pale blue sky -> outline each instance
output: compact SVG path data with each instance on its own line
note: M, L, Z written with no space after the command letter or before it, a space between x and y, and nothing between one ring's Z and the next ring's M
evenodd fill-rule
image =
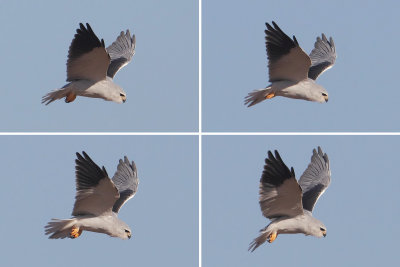
M30 136L0 136L2 175L3 184L0 195L2 206L0 248L3 266L164 266L195 266L198 262L198 145L197 138L192 136ZM133 232L133 238L126 240L117 239L101 234L85 232L77 240L50 240L44 234L44 227L51 218L70 218L75 196L75 152L85 150L98 165L106 167L109 175L114 175L119 159L126 155L137 164L140 182L137 194L122 207L118 216L129 225Z
M367 137L359 136L232 136L206 136L203 141L203 257L203 266L229 266L233 267L248 266L376 266L394 266L398 261L398 242L400 231L397 223L400 219L400 196L398 192L400 185L397 162L400 145L400 136ZM252 253L247 251L249 244L269 222L261 213L258 202L258 187L267 151L277 149L288 167L293 166L298 179L309 164L313 149L319 145L329 155L332 175L330 186L316 204L313 214L327 226L327 237L321 239L299 235L281 235L271 244L264 244Z
M0 0L1 62L0 131L78 131L124 131L135 132L198 131L198 2L181 0L118 1L8 1ZM25 266L33 264L44 266L130 265L147 266L196 266L198 262L198 136L0 136L2 170L4 183L0 197L3 207L1 229L0 251L5 252L2 261L9 266ZM203 131L347 131L399 131L397 75L399 55L395 52L400 41L397 31L399 3L392 1L273 1L251 0L247 1L203 0ZM366 266L393 265L400 232L395 222L400 220L398 189L400 185L396 164L400 142L400 136L203 136L203 266L263 266L267 265L327 266L358 265ZM332 184L318 202L314 213L328 228L328 238L320 239L298 235L280 235L274 243L262 246L253 253L247 252L248 244L269 221L262 216L258 204L258 184L268 149L278 149L288 166L294 166L298 178L309 163L312 151L319 144L330 157L332 169ZM75 194L74 152L86 150L95 162L106 167L110 175L114 173L119 159L126 155L138 165L140 183L137 195L121 209L120 216L133 229L133 239L125 241L87 232L76 240L47 240L43 227L52 217L69 218ZM334 38L338 56L336 65L317 80L329 91L329 103L321 104L278 97L249 108L242 105L247 92L268 86L267 63L264 41L265 22L274 20L290 36L294 35L307 53L312 50L316 37L323 33ZM121 105L97 99L81 98L70 104L58 101L47 106L40 103L42 95L65 84L67 51L79 22L89 22L97 35L108 45L127 27L137 36L137 49L133 61L116 75L115 82L127 91L127 102Z
M276 1L252 0L247 1L205 0L203 4L203 127L205 131L369 131L399 131L398 117L400 92L398 88L398 64L400 57L397 52L400 39L398 32L399 19L398 12L400 7L398 1L346 1L342 0L334 1L323 0L303 1ZM249 108L243 105L244 97L252 90L266 87L268 83L267 62L264 40L265 23L273 20L290 36L295 35L302 48L310 54L317 36L323 33L334 38L338 56L335 66L319 77L317 82L326 88L330 97L329 102L322 104L278 97Z
M0 71L2 75L0 106L1 131L196 131L198 126L198 1L173 0L169 1L150 0L146 1L118 0L114 1L101 0L97 1L74 0L68 1L27 1L10 1L0 0L0 30L2 34L0 54L1 64ZM110 45L121 32L129 28L131 32L136 34L137 47L135 56L130 64L116 74L114 81L123 88L127 94L127 102L121 105L99 99L79 98L72 103L66 104L61 100L46 106L41 103L41 97L53 89L62 87L66 82L66 60L69 46L80 22L89 22L97 36L104 39L106 46Z

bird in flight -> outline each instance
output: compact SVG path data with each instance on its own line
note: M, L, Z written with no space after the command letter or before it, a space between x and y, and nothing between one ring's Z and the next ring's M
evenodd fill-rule
M326 236L327 230L324 224L320 221L312 216L312 212L316 202L330 184L331 174L329 160L327 154L323 153L319 146L317 150L313 149L313 154L311 158L311 162L298 181L296 180L293 167L289 169L282 160L278 152L275 149L275 156L268 150L268 156L265 160L265 164L259 187L259 203L263 215L271 220L270 224L264 228L260 230L260 235L250 243L249 250L253 252L258 247L266 241L270 243L274 241L279 234L290 234L301 233L318 237Z
M113 78L119 70L130 62L135 52L135 47L136 43L134 33L131 38L129 30L120 33L116 40L109 47L105 48L104 40L97 37L88 23L86 23L86 27L80 22L80 28L78 28L69 48L67 64L67 84L60 89L54 90L42 97L42 103L48 104L54 101L65 97L65 102L69 103L75 100L77 96L82 96L103 99L107 101L112 101L118 103L126 102L126 93L122 88L113 82Z
M306 54L299 45L294 35L292 39L283 32L274 21L271 27L270 23L266 23L265 37L267 54L268 58L269 78L270 85L265 88L250 92L245 98L245 104L249 107L276 96L280 96L297 99L319 102L321 103L328 102L328 92L321 86L315 82L319 75L334 65L336 58L336 53L334 41L331 36L329 41L323 33L322 38L317 37L314 47L310 55Z
M83 151L83 156L76 152L76 197L71 219L52 219L45 227L45 234L50 235L50 239L76 238L80 236L83 231L89 231L107 234L113 237L118 237L122 239L130 239L132 234L130 227L116 216L123 204L135 195L138 188L139 180L137 176L137 170L134 162L130 162L125 155L124 160L120 159L117 170L112 179L110 179L104 166L101 168Z

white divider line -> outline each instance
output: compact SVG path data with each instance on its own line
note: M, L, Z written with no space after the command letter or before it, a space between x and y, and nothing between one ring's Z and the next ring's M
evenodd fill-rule
M112 135L127 136L197 136L200 134L197 132L0 132L0 136L9 136L13 135L22 136L63 136L67 135L74 136L86 136L84 135L93 136L108 136Z
M207 136L278 136L276 135L283 136L399 136L400 132L203 132L202 135Z
M198 207L199 211L199 227L198 231L199 245L199 267L202 267L202 0L199 0L199 78L198 76L199 82L199 89L198 87L199 95L199 124L198 128L199 148L199 166L198 187L199 185L198 192L199 196L198 198L199 202Z

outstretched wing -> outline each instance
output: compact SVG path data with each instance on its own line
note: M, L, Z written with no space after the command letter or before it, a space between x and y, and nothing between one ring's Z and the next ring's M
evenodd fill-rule
M268 153L268 158L265 159L265 165L260 182L259 193L259 203L264 216L270 219L282 216L288 216L292 217L303 214L303 210L301 201L302 195L302 191L296 180L293 168L289 169L282 160L278 152L275 149L275 158L270 150Z
M308 77L311 79L316 80L320 74L333 66L335 62L336 58L336 54L335 45L333 41L332 37L330 37L329 42L326 37L323 33L322 38L318 37L315 43L314 48L310 54L312 64L308 72Z
M71 81L83 79L94 81L99 81L105 79L108 67L110 63L110 58L105 49L104 40L99 40L88 23L86 23L87 28L80 22L80 28L76 30L77 32L74 37L69 48L67 67L67 81Z
M77 157L76 161L76 199L72 214L74 216L90 214L99 216L104 213L110 212L115 202L120 196L117 189L109 178L104 166L102 169L83 151L83 156L76 152Z
M126 155L123 162L121 158L118 165L117 170L112 179L113 183L117 188L119 192L120 196L118 200L115 203L112 210L117 213L124 203L130 199L136 194L139 182L137 175L137 170L136 166L134 162L130 163Z
M313 209L318 199L324 192L330 183L331 172L330 169L329 160L327 154L323 153L321 148L319 146L317 151L313 149L313 154L311 158L311 162L306 169L300 179L299 183L303 191L303 196L302 200L304 209L312 212Z
M134 33L131 38L129 30L126 30L126 33L122 32L120 34L117 38L115 42L113 42L108 48L107 46L107 51L111 58L111 62L108 68L107 73L107 77L113 78L118 71L125 66L130 62L135 53L136 40Z
M268 65L269 69L269 81L271 82L283 80L288 80L296 82L307 79L308 72L311 65L311 61L308 55L302 50L294 35L292 39L281 30L275 22L272 23L274 27L267 23L266 24L267 29L265 30L266 38L265 36L267 53L269 61Z

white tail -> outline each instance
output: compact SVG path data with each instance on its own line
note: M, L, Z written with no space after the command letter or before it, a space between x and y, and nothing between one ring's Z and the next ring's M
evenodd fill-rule
M56 100L66 97L69 92L72 91L68 87L69 84L68 84L62 88L53 90L44 96L42 98L42 105L43 103L47 105Z
M246 104L249 108L250 107L261 102L266 99L266 96L272 91L271 87L268 87L266 88L255 90L249 93L245 98L245 106Z
M267 232L267 227L264 228L260 230L260 235L251 242L249 247L248 250L252 252L258 247L264 243L268 238L272 232L273 231L269 230Z
M56 239L60 238L62 239L67 237L71 237L70 235L72 226L76 223L76 219L67 219L63 220L57 219L52 219L45 227L45 233L46 235L53 234L48 238L52 239Z

